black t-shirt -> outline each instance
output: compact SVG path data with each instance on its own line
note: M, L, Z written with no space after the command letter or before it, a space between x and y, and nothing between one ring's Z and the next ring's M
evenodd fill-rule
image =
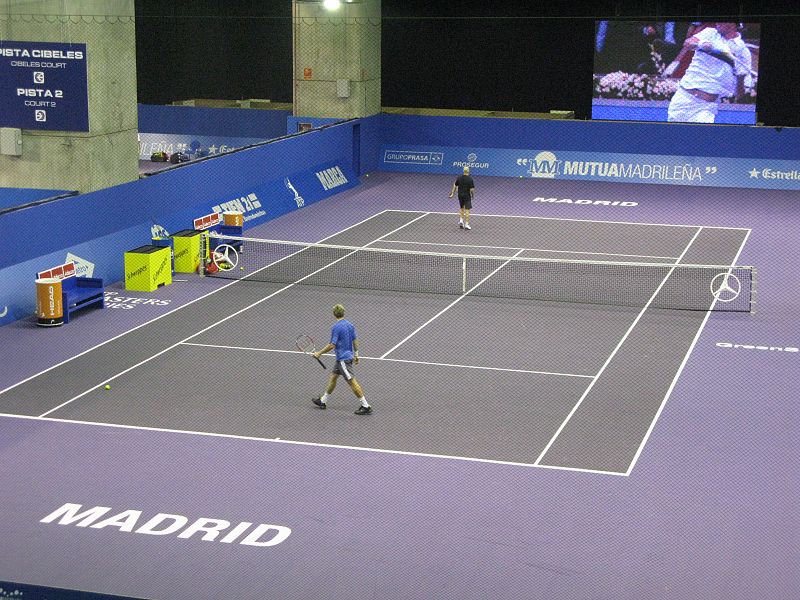
M469 175L461 175L456 179L455 184L458 189L458 197L461 199L466 199L470 198L470 190L474 188L474 183L473 178Z

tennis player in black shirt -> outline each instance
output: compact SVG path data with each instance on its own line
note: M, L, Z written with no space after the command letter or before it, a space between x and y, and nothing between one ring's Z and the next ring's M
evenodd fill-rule
M470 175L469 167L465 166L463 169L463 174L457 178L450 193L449 197L452 198L457 189L460 208L460 214L459 227L467 230L471 229L469 222L470 210L472 207L472 201L474 197L474 183L473 179Z

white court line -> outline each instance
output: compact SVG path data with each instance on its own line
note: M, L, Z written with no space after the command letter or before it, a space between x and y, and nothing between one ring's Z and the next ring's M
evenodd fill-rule
M617 224L672 227L689 228L693 229L699 227L706 229L714 229L737 230L750 231L750 228L736 227L714 226L703 225L705 226L686 224L664 223L630 222L622 221L598 220L567 218L524 215L513 215L491 214L471 212L471 215L489 217L513 218L578 222L585 223L598 223ZM452 216L458 214L454 212L440 211L427 211L427 214L444 215ZM386 212L396 212L417 213L422 211L399 209L387 209Z
M87 421L50 417L41 417L0 413L0 418L8 418L111 428L118 429L164 433L227 439L242 441L264 442L291 445L362 451L384 454L467 461L468 462L537 468L552 469L556 467L517 462L439 454L384 449L313 442L308 442L262 437L174 429ZM589 473L621 476L620 472L584 469L569 469Z
M106 382L111 381L122 375L163 354L183 343L226 321L292 287L298 283L329 267L346 258L358 250L352 252L301 278L294 282L285 286L248 306L228 315L209 326L170 346L107 379ZM39 416L44 417L53 412L84 396L102 385L103 384L99 384L47 411ZM361 247L366 247L388 235L413 223L427 215L423 214L414 219L374 240Z
M538 252L557 253L576 254L595 255L625 257L640 258L649 258L673 260L677 260L678 257L670 256L659 256L632 254L625 254L606 252L572 251L574 250L559 250L536 248L523 248L522 250L526 252ZM394 243L401 244L411 244L425 246L443 246L463 248L477 248L507 250L518 250L518 247L493 246L483 245L442 243L400 240L383 240L381 244L390 244Z
M566 377L587 378L592 379L593 375L578 374L532 370L504 368L475 365L469 365L412 360L378 357L360 356L360 360L372 360L394 362L433 366L506 372L560 376ZM305 354L304 352L296 350L288 350L235 346L215 344L206 344L190 342L182 342L182 345L213 348L220 349L250 351L295 354Z
M506 265L515 257L522 252L522 248L515 255L511 257L494 270L477 284L464 293L451 303L415 330L405 338L389 350L383 354L380 358L386 358L391 353L407 341L413 336L453 306L465 298L471 292L481 285Z
M238 283L238 281L232 281L206 294L188 302L152 319L134 327L122 333L112 337L73 356L49 367L14 384L0 391L0 395L39 376L109 343L142 327L146 326L188 306L223 290ZM385 210L375 214L333 234L321 239L320 242L327 240L346 231L362 224L389 211Z
M703 229L703 227L699 227L692 238L684 249L681 255L654 292L646 304L638 314L622 338L590 383L575 405L537 458L534 464L538 465L572 417L576 412L584 400L599 378L647 310L652 302L658 294L681 260L693 243Z
M717 301L717 297L715 297L700 326L689 348L670 385L661 404L637 450L625 475L630 475L650 436L660 415L678 380L702 332ZM749 230L744 237L739 249L730 266L734 266L740 255L749 236Z

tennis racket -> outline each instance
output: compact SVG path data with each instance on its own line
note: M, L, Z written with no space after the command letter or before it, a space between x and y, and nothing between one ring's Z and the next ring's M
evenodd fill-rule
M309 336L305 335L301 335L296 338L296 345L299 350L307 354L312 355L313 352L315 352L315 345L313 339ZM327 369L325 365L318 357L314 357L323 369Z

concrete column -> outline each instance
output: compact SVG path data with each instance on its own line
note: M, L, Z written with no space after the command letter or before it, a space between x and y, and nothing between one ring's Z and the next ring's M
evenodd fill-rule
M368 116L381 111L381 0L344 0L337 11L327 11L321 2L293 0L293 111L295 116L341 118L352 118Z
M70 132L23 130L23 154L19 157L0 155L0 187L19 187L91 191L138 179L136 55L134 11L134 0L6 0L0 3L0 38L6 40L36 42L85 43L87 47L89 118L89 132Z

